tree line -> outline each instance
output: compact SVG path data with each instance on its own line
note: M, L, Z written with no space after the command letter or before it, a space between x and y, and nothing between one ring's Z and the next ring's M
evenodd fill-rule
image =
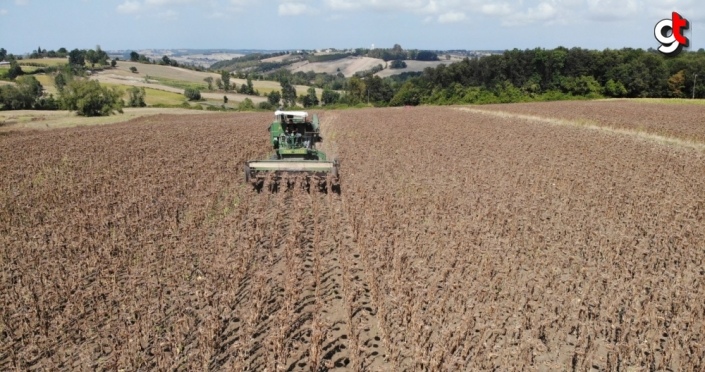
M476 58L467 58L455 63L426 68L423 72L409 73L382 78L370 71L348 78L326 74L280 71L270 74L270 78L283 82L314 86L324 89L319 103L323 105L347 105L371 104L377 106L389 106L431 104L473 104L610 97L617 98L636 98L641 97L664 98L704 98L705 92L705 50L682 53L675 57L667 57L654 50L626 48L617 50L595 50L559 47L551 50L541 48L521 50L515 49L499 54ZM703 83L697 84L697 76L701 77ZM293 102L304 103L301 99Z
M594 50L562 47L550 50L540 48L521 50L516 49L500 54L477 58L467 58L452 64L426 68L423 72L402 74L384 78L377 76L374 69L348 78L339 72L332 74L308 72L297 72L281 69L268 74L222 71L219 79L205 78L209 91L216 85L219 89L253 95L260 95L253 87L253 79L265 78L281 82L281 90L266 94L268 101L260 104L262 110L275 107L355 105L393 106L427 104L467 104L610 97L701 98L705 97L705 84L697 83L697 75L705 81L705 50L701 49L695 52L684 52L675 57L667 57L652 49ZM41 84L32 76L26 76L14 58L0 47L0 58L12 61L10 68L0 70L0 78L14 80L17 84L0 86L0 109L51 109L62 108L102 114L93 108L93 98L84 98L90 95L100 97L96 100L111 111L122 109L122 105L144 106L144 91L136 90L130 92L130 99L124 104L115 92L79 78L85 73L86 62L101 67L115 62L108 63L107 54L98 47L93 50L73 50L67 53L69 64L63 67L52 67L40 71L55 73L55 84L59 91L59 98L43 96ZM294 85L309 85L307 93L297 96ZM241 86L229 83L231 76L247 79ZM198 100L200 92L188 92L188 98ZM134 51L130 58L140 61L142 57ZM49 53L38 47L37 53ZM172 64L163 57L162 64ZM316 88L323 89L319 97Z
M600 51L577 48L558 48L550 50L536 48L524 50L513 49L502 54L463 60L452 64L426 68L422 73L408 74L402 79L392 77L381 79L373 75L349 79L346 84L344 100L351 104L366 102L382 105L489 103L582 98L619 97L635 98L639 97L672 98L694 97L702 99L705 95L705 84L697 84L696 74L705 78L705 51L685 52L675 57L667 57L654 50L633 49L607 50Z
M130 98L126 104L122 99L122 93L116 88L108 88L100 85L97 81L84 79L85 75L88 73L86 63L90 64L91 68L115 67L116 59L109 61L107 53L98 46L94 49L83 50L75 49L69 52L63 47L57 53L67 58L68 64L61 66L45 66L26 73L19 64L22 60L9 55L0 47L0 58L9 59L10 68L0 73L0 78L13 81L14 85L0 85L0 110L38 109L43 110L52 110L63 109L75 111L80 115L89 116L105 115L122 111L123 106L144 106L144 90L134 89L128 90ZM42 85L34 75L41 73L52 74L58 93L57 98L52 94L47 95ZM40 47L29 56L37 58L49 57L52 53Z
M395 44L392 48L379 48L360 51L367 57L383 59L384 61L401 60L435 61L439 59L436 52L425 50L418 50L414 49L404 50L399 44Z

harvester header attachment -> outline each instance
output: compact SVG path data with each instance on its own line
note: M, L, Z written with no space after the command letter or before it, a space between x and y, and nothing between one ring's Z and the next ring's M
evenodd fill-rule
M339 191L339 165L337 161L329 161L324 153L315 147L323 140L320 134L320 126L318 118L315 114L310 118L307 112L301 111L276 111L274 120L268 127L270 142L274 151L270 159L250 161L245 165L245 180L253 184L257 190L261 190L265 185L272 190L279 190L282 186L291 187L296 184L300 184L307 188L313 186L325 191L330 187L334 191Z

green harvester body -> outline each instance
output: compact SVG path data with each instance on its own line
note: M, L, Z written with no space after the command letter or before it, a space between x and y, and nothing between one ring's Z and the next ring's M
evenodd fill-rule
M339 165L337 161L328 161L325 153L317 149L316 145L322 141L318 116L314 114L310 120L307 112L299 111L275 111L275 119L270 125L268 129L271 145L274 151L269 160L248 161L245 167L245 180L255 184L260 184L264 179L269 178L276 182L281 180L302 177L308 182L312 179L318 180L319 185L327 180L337 184Z

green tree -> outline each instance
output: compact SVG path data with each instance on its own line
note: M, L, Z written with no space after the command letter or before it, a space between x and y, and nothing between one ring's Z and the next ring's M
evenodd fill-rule
M13 80L20 76L24 74L24 72L16 61L12 61L14 62L11 62L10 68L7 75L10 80Z
M317 96L315 87L309 87L307 91L307 95L308 99L307 100L309 104L309 106L316 106L319 104L319 100Z
M264 102L260 102L257 106L258 109L265 110L273 110L275 107L275 105L272 105L270 102L266 101L262 101Z
M7 55L7 51L3 48L0 48L0 61L3 61Z
M140 60L140 56L137 52L133 51L130 54L130 61L133 62L138 62Z
M213 77L209 76L205 78L204 79L204 80L207 84L208 90L212 90L213 88L213 81L214 81Z
M218 88L219 89L223 89L223 83L221 79L222 78L216 78L215 81L216 85Z
M67 84L67 80L68 80L63 72L57 74L54 79L54 83L58 91L61 92Z
M184 96L190 101L196 101L201 99L201 94L199 90L194 88L188 87L190 88L186 88L184 92Z
M284 79L280 82L281 88L281 98L285 107L287 107L295 105L297 97L296 96L296 91L293 85L292 86L288 79Z
M389 84L387 80L384 80L378 76L369 75L365 78L365 82L367 93L367 99L371 102L378 104L387 104L392 98L394 94L392 88Z
M602 88L595 78L591 76L581 76L579 77L563 77L561 80L561 87L565 93L571 94L575 96L592 96L599 95L602 90Z
M253 101L249 98L245 98L238 106L238 110L242 111L247 110L253 110L255 107Z
M358 77L354 76L349 79L347 86L346 95L349 104L355 104L366 101L368 96L367 93L367 89L364 81Z
M324 105L329 105L334 104L338 102L340 98L340 93L339 93L328 88L324 88L321 98L321 103Z
M146 105L145 101L146 93L145 89L143 87L139 87L133 86L127 90L129 98L128 97L128 102L127 107L145 107Z
M100 45L97 45L95 51L96 58L95 56L96 63L97 63L102 66L104 66L108 65L108 60L109 58L106 52L101 49Z
M136 67L135 66L131 66L130 69L131 72L134 73L138 73L138 71Z
M273 91L271 92L270 92L267 98L269 103L274 106L276 107L277 106L280 104L281 96L280 92L278 91Z
M225 105L226 104L228 103L228 98L225 94L223 97L223 101Z
M15 85L0 85L0 110L15 110L24 109L25 102L18 89Z
M168 56L164 55L161 60L160 63L162 65L171 65L171 60Z
M43 96L43 87L35 77L30 75L18 77L15 85L6 85L0 86L0 109L10 110L31 109L35 108L39 99Z
M626 88L624 86L621 82L610 79L605 84L603 91L606 96L613 97L622 97L626 96L627 92Z
M402 69L407 67L407 64L402 60L392 60L389 66L390 69Z
M95 67L95 64L99 61L99 57L97 52L91 49L86 51L85 56L85 60L89 62L91 65L91 67Z
M248 76L247 79L247 84L246 86L247 90L246 94L247 94L251 95L255 93L255 91L253 87L252 79Z
M231 88L230 81L230 73L227 71L223 70L222 72L221 70L221 78L223 86L224 91L228 92Z
M115 68L117 64L117 60L116 59L112 59L110 64L112 68Z
M416 56L416 60L425 61L434 61L439 60L439 59L436 53L429 51L419 51Z
M85 65L85 59L84 52L80 50L76 49L73 49L69 54L69 65L77 67L81 67Z
M421 101L421 94L418 88L414 84L410 82L406 82L396 93L393 97L390 102L390 106L395 106L410 105L414 106L418 105Z
M102 87L97 81L93 80L75 79L67 84L63 91L60 94L60 99L63 107L71 111L76 111L78 115L85 116L107 116L117 112L122 113L122 92L116 88L110 89L106 87Z

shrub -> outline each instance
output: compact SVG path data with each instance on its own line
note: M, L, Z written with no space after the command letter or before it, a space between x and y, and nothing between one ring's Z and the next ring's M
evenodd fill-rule
M265 102L260 102L257 107L258 109L265 110L272 110L274 109L274 105L267 101L263 101Z
M255 108L252 100L248 98L246 98L239 104L238 109L239 110L243 111L244 110L252 110Z
M390 69L402 69L407 67L407 64L402 60L392 60L390 64Z
M92 80L74 80L69 82L60 94L61 102L63 107L71 111L75 111L82 116L108 116L116 111L122 113L122 92L116 88L109 89L109 88L100 86L99 82Z
M129 100L127 106L130 107L145 107L146 105L145 100L146 92L144 88L135 86L128 89Z
M201 99L201 94L199 90L194 88L186 88L184 92L184 96L190 101L196 101Z

